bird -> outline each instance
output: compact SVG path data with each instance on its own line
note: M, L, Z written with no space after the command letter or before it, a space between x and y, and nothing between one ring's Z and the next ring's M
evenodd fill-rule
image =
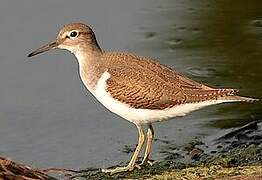
M122 172L131 171L144 165L148 164L152 165L150 159L154 137L153 123L160 122L173 118L183 116L191 112L210 105L232 102L253 102L258 100L258 99L236 95L238 89L228 88L216 88L208 86L190 79L175 71L174 69L160 63L154 59L144 57L130 53L106 51L101 48L91 27L83 23L71 23L63 26L58 33L56 40L45 45L35 50L28 55L28 58L53 49L65 49L74 54L78 62L79 68L79 73L82 81L85 86L96 99L109 110L114 113L132 123L136 126L138 133L138 143L132 156L129 162L126 166L104 169L102 169L102 172L113 174ZM141 163L138 163L138 157L144 145L145 145L144 155ZM147 131L145 135L145 128Z

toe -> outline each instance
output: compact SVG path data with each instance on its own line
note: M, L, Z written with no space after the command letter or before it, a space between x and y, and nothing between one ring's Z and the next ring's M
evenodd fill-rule
M151 166L152 166L154 162L152 160L148 160L147 163Z
M144 165L149 164L151 167L153 165L154 161L152 160L146 160L142 161L139 165Z
M141 168L140 164L135 164L134 166L139 169L141 169Z
M121 167L117 167L113 169L102 169L102 172L106 173L110 173L110 175L117 173L129 171L131 171L135 168L133 167L139 167L135 165L133 166L129 166Z

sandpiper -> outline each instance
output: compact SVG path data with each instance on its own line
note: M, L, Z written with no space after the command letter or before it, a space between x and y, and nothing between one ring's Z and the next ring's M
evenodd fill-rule
M130 161L127 166L110 169L104 169L103 172L107 172L112 174L125 171L131 171L136 167L140 168L140 165L147 163L152 164L149 159L151 151L154 134L152 123L163 121L174 117L183 116L192 111L211 105L229 102L254 102L256 99L245 97L235 95L237 90L229 88L213 88L194 81L183 76L172 69L151 59L127 53L109 52L102 50L99 45L92 29L87 25L80 23L72 23L63 26L59 32L55 41L41 47L28 55L30 57L49 50L58 48L68 50L76 56L79 64L79 70L80 76L85 86L93 95L98 100L109 110L127 120L135 124L138 130L138 143L134 153ZM143 126L147 126L146 146L142 162L138 165L136 162L145 140L145 136Z

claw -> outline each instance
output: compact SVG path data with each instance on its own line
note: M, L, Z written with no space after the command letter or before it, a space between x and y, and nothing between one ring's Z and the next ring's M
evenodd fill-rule
M112 175L116 173L124 172L129 171L133 171L135 167L139 169L141 169L140 165L136 164L132 166L128 165L123 167L118 167L111 169L102 169L102 172L106 173L110 173L110 175Z
M140 164L135 164L135 166L136 168L141 169L141 168Z
M148 160L147 162L150 166L154 166L153 165L154 162L150 160Z
M154 162L151 160L147 160L143 161L138 165L142 166L140 165L145 165L146 163L150 165L151 166L152 166Z

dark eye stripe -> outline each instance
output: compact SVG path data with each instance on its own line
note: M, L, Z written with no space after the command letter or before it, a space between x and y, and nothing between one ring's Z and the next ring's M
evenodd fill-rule
M79 34L90 34L92 33L86 32L79 32Z

